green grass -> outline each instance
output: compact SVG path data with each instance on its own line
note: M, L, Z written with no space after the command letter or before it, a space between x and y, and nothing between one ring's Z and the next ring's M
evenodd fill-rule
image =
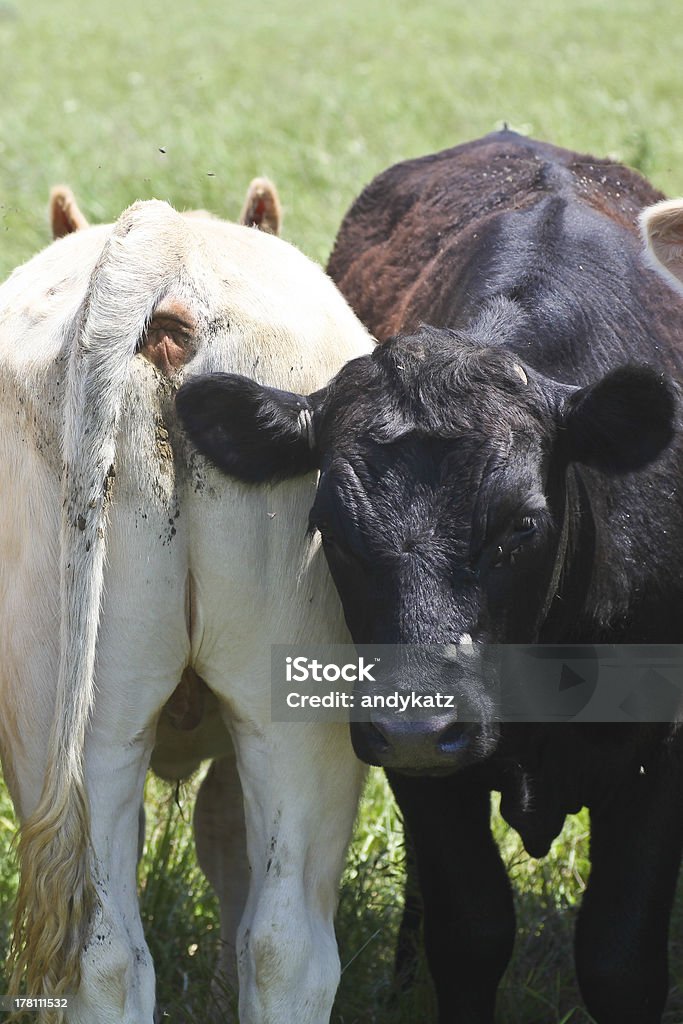
M660 0L526 0L480 0L476 5L459 0L345 0L272 0L267 5L205 0L182 4L156 1L0 0L2 103L0 110L0 279L48 241L45 213L49 186L61 180L72 185L84 211L93 221L112 220L133 200L153 196L235 217L250 177L265 173L277 181L285 207L285 236L324 262L344 211L365 183L392 162L462 142L509 123L512 127L578 150L613 156L639 168L666 192L683 192L683 133L680 122L683 22L677 4ZM334 1024L429 1024L434 1006L426 977L398 1012L390 1007L392 946L400 914L403 850L399 817L379 776L373 775L363 806L343 886L338 927L344 970ZM500 1001L501 1024L585 1024L571 969L571 924L587 875L586 818L572 819L544 863L531 862L497 818L497 830L515 885L520 929L516 957L505 979ZM166 786L150 782L148 841L140 872L143 914L157 966L161 1001L174 1021L203 1020L217 934L216 905L196 865L189 826L193 785L181 790L182 813ZM5 790L0 790L0 946L6 946L10 906L16 880L10 853L11 811ZM683 922L678 912L673 937L673 991L667 1024L683 1021Z
M229 0L196 0L191 4L121 0L113 7L102 0L1 0L0 45L3 73L0 151L0 276L45 242L44 209L49 185L60 179L71 183L92 220L114 219L133 198L164 197L182 207L205 206L234 217L249 177L268 172L279 184L286 206L286 235L314 257L325 260L343 212L364 183L395 160L428 152L490 131L503 123L577 149L612 155L637 165L665 190L683 190L683 134L679 125L680 70L683 65L683 22L675 5L661 0L579 0L570 6L560 0L481 0L476 5L458 0L371 0L346 2L285 0L249 5Z

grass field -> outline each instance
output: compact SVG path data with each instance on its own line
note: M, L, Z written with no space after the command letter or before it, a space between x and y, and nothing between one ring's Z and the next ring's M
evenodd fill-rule
M45 212L49 185L62 180L72 185L88 218L111 221L135 198L166 198L180 208L204 207L230 218L238 213L246 184L254 174L269 174L279 186L285 209L285 237L324 262L345 208L372 176L395 161L465 141L503 125L595 155L610 155L640 169L665 192L683 192L683 132L680 126L683 22L676 4L659 0L526 0L480 0L474 5L455 0L346 0L345 4L288 0L252 5L226 1L121 0L114 6L101 0L0 0L2 107L0 115L0 279L48 241ZM430 1023L434 1009L426 979L398 1011L389 1005L392 945L400 913L403 851L400 823L380 776L372 776L350 855L339 912L339 936L345 969L333 1019L336 1024ZM215 945L216 907L194 860L190 831L192 784L181 790L179 808L171 791L151 780L148 842L140 871L143 912L158 971L160 1001L174 1022L203 1022ZM499 1013L501 1024L585 1024L571 972L571 922L587 876L587 818L580 816L570 823L544 863L531 862L498 820L496 826L516 887L520 929L516 958L504 982ZM15 875L9 848L14 823L5 790L0 793L0 944L5 945ZM672 943L673 988L667 1024L683 1022L683 914L678 913Z

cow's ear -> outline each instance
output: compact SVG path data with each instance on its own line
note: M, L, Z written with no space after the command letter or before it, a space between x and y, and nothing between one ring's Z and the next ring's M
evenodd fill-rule
M248 188L246 197L240 217L240 223L247 226L254 226L262 230L275 235L280 235L282 219L282 210L277 190L274 184L267 178L260 177L252 180Z
M664 276L668 283L679 291L683 291L683 199L675 199L660 202L645 209L640 216L640 226L647 248L649 260L652 266Z
M59 238L89 226L88 222L78 206L70 187L63 185L59 185L52 188L50 195L49 208L49 217L53 239Z
M593 385L576 390L565 400L561 413L563 430L562 435L568 458L604 471L619 473L637 470L654 460L673 440L678 416L679 396L675 385L670 379L646 366L624 366L609 373Z
M179 391L176 400L178 413L188 435L198 449L223 471L245 482L256 483L286 478L302 474L317 467L318 457L314 440L313 418L317 407L322 400L323 391L309 397L260 385L248 378L234 374L216 373L191 379Z

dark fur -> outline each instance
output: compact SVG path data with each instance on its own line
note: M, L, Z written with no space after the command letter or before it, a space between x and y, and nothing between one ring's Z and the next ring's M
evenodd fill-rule
M202 388L184 387L177 397L177 408L189 435L209 458L227 474L234 474L249 484L281 479L305 473L315 467L316 461L307 442L302 445L298 417L301 410L311 408L307 398L272 388L264 399L263 389L253 381L235 374L216 373L205 377ZM227 388L231 389L234 401L226 404L223 397ZM268 446L262 443L262 434L268 434Z
M679 642L683 624L683 513L679 391L668 375L682 370L677 338L683 306L641 262L634 221L641 206L659 198L643 179L627 169L504 133L392 168L370 185L345 217L329 267L350 302L381 340L396 330L411 331L346 366L325 391L305 399L227 379L213 407L223 432L216 452L214 415L192 418L210 382L199 380L186 387L191 399L181 409L196 444L231 472L245 480L266 479L285 443L288 474L317 464L322 472L310 522L319 529L354 641L406 645L388 680L394 690L438 682L443 665L411 644L454 644L463 633L493 643ZM424 722L383 718L351 726L354 745L363 759L386 766L414 843L424 907L425 942L439 1000L441 1024L492 1024L497 986L509 958L515 929L509 883L489 831L489 791L501 790L503 814L535 857L545 854L567 815L588 804L592 822L592 873L577 926L576 967L587 1006L599 1024L658 1024L667 994L666 943L670 910L683 841L681 734L667 725L497 726L480 672L464 669L454 680L460 714ZM316 450L295 423L303 401L312 412ZM405 769L452 773L442 777L410 776ZM479 725L462 724L472 710Z
M531 366L565 383L583 384L620 363L639 361L680 374L682 305L642 263L636 221L640 208L661 198L642 177L623 167L503 133L389 169L368 187L344 219L328 269L356 311L380 340L426 321L439 327L464 328L477 336L489 302L510 303L508 335L483 343L500 344ZM598 1021L659 1022L666 994L666 928L680 852L680 738L664 742L647 729L547 727L506 732L496 759L445 780L393 778L399 801L415 836L426 910L426 940L443 1020L484 1023L493 1017L493 993L510 951L513 932L508 887L488 838L486 786L503 790L503 812L536 856L545 852L568 811L591 806L593 872L577 929L577 966L584 996ZM560 590L539 638L557 640L681 640L681 465L677 449L636 478L611 478L607 487L589 471L573 468L568 475L572 528ZM571 441L576 454L589 464L597 432L586 418ZM632 423L626 449L639 445L640 416ZM477 826L463 827L478 800ZM649 762L647 775L635 774L640 760ZM604 414L598 388L590 401ZM502 756L507 742L513 754L506 768Z

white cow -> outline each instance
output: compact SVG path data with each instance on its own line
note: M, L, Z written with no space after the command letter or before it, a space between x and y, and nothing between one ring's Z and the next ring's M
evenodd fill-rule
M321 553L304 528L316 481L308 476L267 489L240 485L215 472L186 442L176 418L173 398L182 377L224 369L305 394L321 386L347 359L370 350L370 338L324 273L291 246L261 231L208 218L182 216L164 203L152 201L132 205L113 226L90 227L69 201L58 240L12 274L0 290L0 708L0 747L5 775L22 823L14 985L22 975L31 995L70 993L67 1020L73 1024L153 1024L154 972L141 926L136 893L138 814L146 771L157 739L154 767L169 778L184 775L203 757L221 754L201 790L197 811L199 857L221 897L223 939L237 946L242 1024L325 1024L340 975L333 925L339 879L363 776L344 725L273 724L270 713L270 644L277 642L346 642L347 635ZM226 889L225 879L245 879L244 822L250 872L247 897ZM244 218L254 223L274 210L246 203ZM235 759L245 800L235 783ZM223 968L231 972L227 945Z

